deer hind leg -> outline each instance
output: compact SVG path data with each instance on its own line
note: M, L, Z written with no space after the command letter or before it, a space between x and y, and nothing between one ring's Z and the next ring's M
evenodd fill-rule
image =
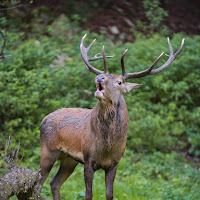
M48 176L59 154L59 152L57 151L52 151L47 148L45 144L44 143L41 147L41 152L40 167L40 171L41 177L36 186L36 188L40 193L43 185L43 184Z
M60 167L56 175L50 183L53 196L53 199L56 200L60 200L60 189L62 185L69 176L71 175L78 163L78 162L73 159L70 157L64 157L66 158L62 158L60 163Z

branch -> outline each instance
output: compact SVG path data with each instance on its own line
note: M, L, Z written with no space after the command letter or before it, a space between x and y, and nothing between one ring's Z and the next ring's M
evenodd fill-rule
M1 30L0 33L3 39L3 43L0 54L0 58L4 58L4 54L3 56L4 52L4 48L6 44L6 34L5 36Z
M21 5L16 5L12 7L6 8L0 8L0 11L9 10L21 7L25 6L23 5L19 4Z
M7 35L2 33L4 32L2 31L0 31L0 35L2 36L3 40L3 46L2 44L0 55L0 59L4 59L3 58L11 56L12 55L4 55L4 50L6 43L6 39Z
M3 156L3 160L6 162L6 166L9 170L10 168L10 172L5 174L6 168L5 168L4 172L4 176L0 178L0 200L7 200L12 196L17 196L18 200L26 200L30 199L39 200L48 200L41 196L35 187L35 186L41 177L40 173L39 171L35 172L29 169L23 168L18 167L21 161L19 162L18 163L19 153L20 143L19 143L17 148L12 147L11 138L9 137L10 138L6 140L5 152Z

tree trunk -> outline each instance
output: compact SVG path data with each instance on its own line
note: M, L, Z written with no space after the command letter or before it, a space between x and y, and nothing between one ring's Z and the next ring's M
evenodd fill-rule
M40 175L38 172L34 172L29 169L15 167L13 168L12 168L10 173L7 174L0 179L0 199L3 200L8 200L11 196L15 195L17 196L19 200L48 200L41 196L40 196L39 192L34 188L36 184L39 179Z

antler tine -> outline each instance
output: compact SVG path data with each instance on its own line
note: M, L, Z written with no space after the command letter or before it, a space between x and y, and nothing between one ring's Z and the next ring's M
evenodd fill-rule
M97 61L95 60L103 59L103 56L99 56L99 57L97 56L101 54L102 53L97 53L94 57L90 58L89 57L89 61ZM106 56L106 58L113 58L115 56Z
M156 69L151 71L150 74L151 75L153 75L161 72L169 66L176 58L180 53L182 50L184 43L185 38L184 37L181 43L181 45L177 52L174 54L173 55L173 50L171 45L170 42L169 37L168 39L168 45L170 50L170 54L168 60L160 67Z
M173 55L173 49L171 45L169 37L167 37L169 49L170 51L170 56Z
M164 53L164 52L159 56L149 68L143 71L134 73L126 73L123 61L124 53L121 59L122 67L122 75L124 79L124 80L132 78L138 78L143 77L147 75L153 75L159 73L168 67L175 59L180 53L182 50L184 43L184 39L183 39L180 47L178 51L174 54L173 53L173 49L170 42L169 37L168 40L168 44L170 52L169 58L166 62L165 64L164 64L160 67L156 69L152 70L153 68L157 63L160 59ZM126 52L125 50L124 54Z
M88 53L90 49L95 41L95 40L90 44L88 48L87 49L84 45L84 40L87 34L85 34L82 39L80 47L81 55L84 62L85 66L87 70L92 72L98 75L99 74L105 73L104 72L93 67L89 62Z
M181 45L178 51L174 54L175 58L179 55L182 50L184 43L185 38L184 37L181 43Z
M140 72L130 73L125 73L123 76L123 78L124 80L132 78L139 78L143 77L147 75L149 75L149 74L154 67L160 59L164 53L165 52L162 52L153 63L149 68Z
M89 62L89 61L93 61L101 59L103 59L103 56L99 56L98 58L99 53L94 56L95 57L89 58L88 55L89 51L96 40L97 39L93 40L93 42L86 48L84 45L84 40L87 34L85 34L82 39L80 46L81 55L87 70L92 72L96 74L96 75L100 74L107 73L107 71L105 72L97 69L92 66ZM110 58L114 56L112 56L105 56L105 58Z
M122 76L123 78L126 74L124 63L124 57L128 50L129 49L126 49L123 54L121 58L121 62L122 72Z
M97 39L94 39L91 44L87 47L88 53L89 51L96 40ZM85 38L84 37L84 39L85 39Z
M108 73L107 66L105 53L104 46L102 48L103 59L104 61L104 72L107 74Z

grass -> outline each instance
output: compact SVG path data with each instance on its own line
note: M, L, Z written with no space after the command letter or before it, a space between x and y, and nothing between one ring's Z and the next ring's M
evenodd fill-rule
M195 164L186 160L183 155L178 154L174 152L170 154L165 154L158 152L150 155L138 154L134 154L128 150L120 162L114 184L114 200L148 200L152 199L157 200L196 200L200 199L200 193L199 189L200 183L200 171L192 165ZM62 186L60 191L61 199L74 200L84 200L85 194L85 188L83 172L83 165L79 164L72 175L69 178ZM105 188L104 171L100 170L95 173L93 185L93 200L106 200L105 194L106 192ZM52 196L49 184L59 167L59 163L56 163L42 188L42 195L49 198L52 198Z

